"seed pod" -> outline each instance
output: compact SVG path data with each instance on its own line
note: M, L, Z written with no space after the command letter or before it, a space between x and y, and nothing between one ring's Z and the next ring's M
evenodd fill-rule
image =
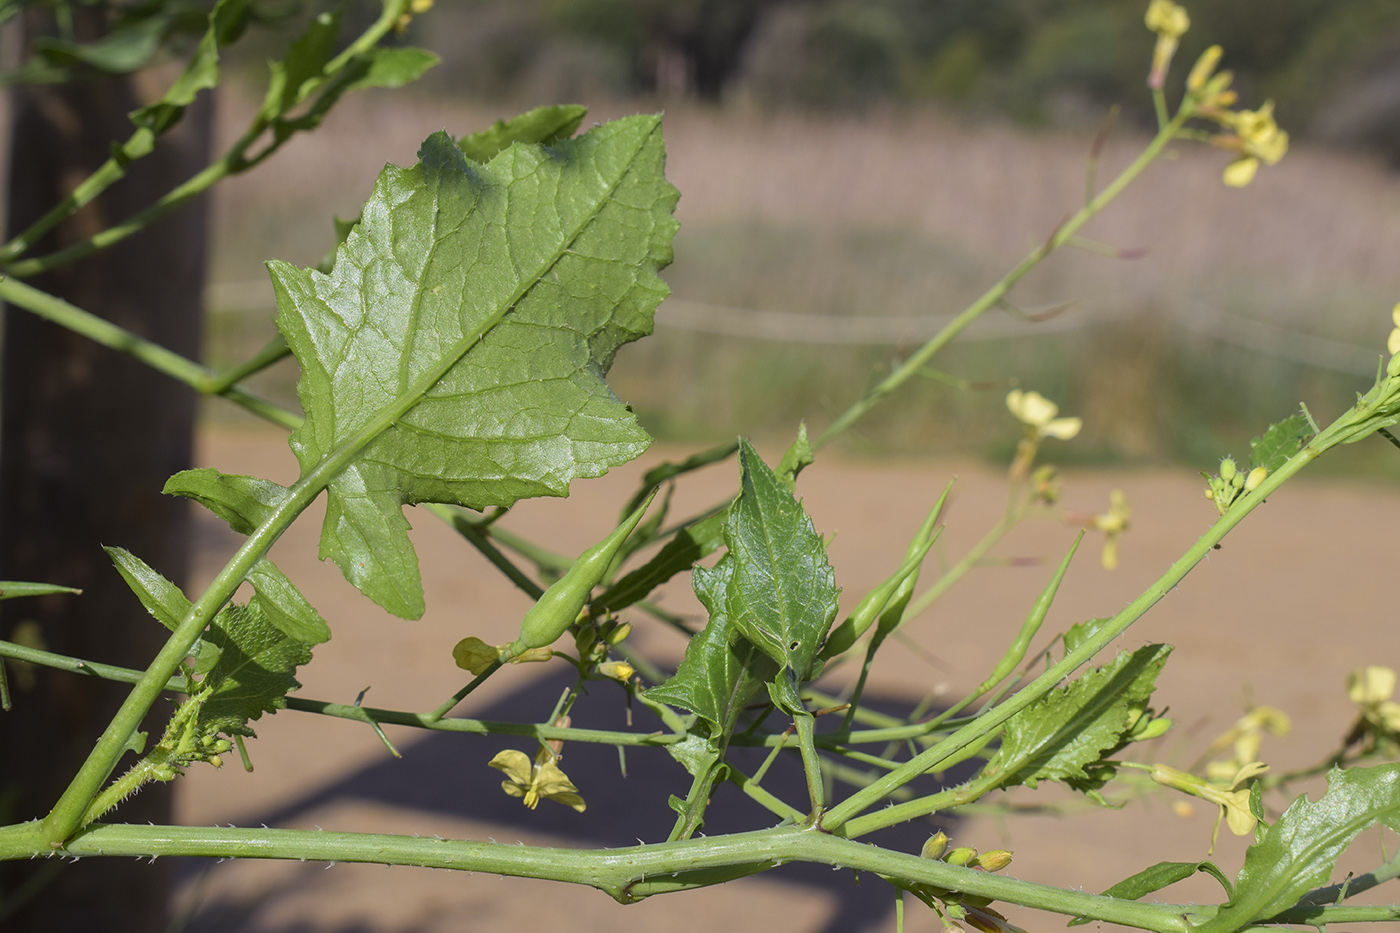
M583 552L565 574L547 589L522 620L519 638L507 647L503 657L510 658L529 650L548 647L560 638L578 618L593 590L604 578L616 553L638 524L656 495L654 490L652 495L603 541Z

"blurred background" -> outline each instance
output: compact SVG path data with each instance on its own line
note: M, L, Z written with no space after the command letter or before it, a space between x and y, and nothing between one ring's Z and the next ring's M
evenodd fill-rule
M670 176L682 192L675 264L664 274L675 292L657 315L657 335L620 354L611 381L661 440L787 435L801 418L819 430L883 372L1049 235L1083 201L1092 143L1109 127L1097 174L1100 187L1138 153L1154 122L1145 80L1153 42L1139 0L442 0L402 38L444 57L419 85L347 99L317 134L299 140L265 169L216 191L207 343L215 364L244 358L272 335L273 298L260 262L270 257L313 264L332 243L332 216L354 217L383 162L410 163L420 139L440 127L460 135L539 104L574 101L591 107L589 122L640 110L665 110ZM1244 190L1226 189L1219 178L1228 154L1185 141L1085 230L1092 249L1061 251L1015 289L1012 309L993 312L934 362L938 370L876 410L844 442L847 452L864 455L951 453L1004 458L1015 440L1000 400L1016 378L1087 420L1083 436L1054 453L1063 462L1208 464L1305 400L1321 420L1336 415L1373 376L1400 286L1400 7L1388 0L1221 0L1196 6L1167 88L1171 100L1206 44L1221 43L1245 108L1272 99L1294 149ZM221 92L217 125L228 140L259 100L274 39L253 37L236 47L242 77ZM1330 468L1387 472L1395 459L1369 443ZM263 377L263 390L291 399L291 365ZM353 0L343 35L374 16L378 3ZM1015 313L1062 309L1035 325ZM213 402L210 417L237 418L231 407Z

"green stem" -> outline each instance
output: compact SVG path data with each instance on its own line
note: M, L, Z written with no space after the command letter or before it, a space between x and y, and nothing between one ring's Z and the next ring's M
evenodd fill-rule
M635 889L645 880L686 873L800 860L860 871L1058 913L1165 933L1187 933L1189 927L1179 908L1117 899L1023 881L851 841L793 826L600 851L523 846L465 840L303 830L93 824L62 847L62 855L148 857L172 855L316 860L422 866L577 883L600 889L625 904L636 900ZM37 823L0 828L0 860L52 854Z
M814 738L815 728L815 718L811 713L799 712L793 717L811 805L811 818L814 823L819 820L825 808L825 793L821 773L821 762L816 750Z
M828 811L822 827L831 832L842 828L844 824L920 774L937 769L944 762L975 743L1038 700L1125 631L1183 579L1252 510L1283 483L1327 449L1356 431L1354 413L1348 413L1327 431L1318 436L1260 484L1254 491L1240 498L1173 566L1128 606L1107 622L1097 633L1017 693L910 760L907 764L851 795ZM893 807L862 820L859 828L862 833L890 824Z
M205 394L218 394L265 419L290 429L299 426L302 420L298 415L227 382L212 370L68 302L12 278L0 278L0 300L16 306L109 348L129 355L151 368Z
M142 127L137 130L107 161L74 188L70 194L27 228L0 248L0 264L14 260L29 250L42 236L89 203L125 175L125 166L154 149L155 134L150 128Z
M929 361L969 325L1003 299L1016 283L1044 259L1075 235L1080 228L1115 198L1153 161L1194 113L1193 109L1184 104L1177 115L1165 124L1136 160L1095 197L1057 228L1046 241L1031 251L1023 261L952 320L824 430L812 445L814 450L819 449L844 432L884 398L925 367Z

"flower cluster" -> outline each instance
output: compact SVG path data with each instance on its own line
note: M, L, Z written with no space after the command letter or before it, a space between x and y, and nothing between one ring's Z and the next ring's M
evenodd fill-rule
M1223 54L1222 48L1215 44L1202 54L1189 73L1186 85L1189 103L1197 114L1218 124L1222 131L1209 137L1211 145L1231 152L1236 156L1224 169L1224 182L1231 187L1244 187L1253 180L1261 164L1275 165L1286 154L1289 144L1289 134L1279 127L1273 115L1273 101L1266 101L1258 110L1230 110L1238 97L1230 87L1233 76L1229 71L1216 71ZM1190 26L1189 17L1184 9L1170 0L1152 0L1146 15L1146 25L1157 37L1148 84L1156 91L1162 90L1166 73L1181 37Z
M1232 457L1225 457L1221 462L1218 474L1213 477L1202 472L1202 476L1208 480L1208 486L1204 493L1205 497L1213 502L1217 507L1219 514L1223 515L1240 496L1250 493L1260 485L1267 476L1268 470L1263 466L1254 467L1246 474L1240 471Z

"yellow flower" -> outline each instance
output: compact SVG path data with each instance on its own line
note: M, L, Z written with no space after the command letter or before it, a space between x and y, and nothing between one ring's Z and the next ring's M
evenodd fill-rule
M1036 392L1013 389L1006 395L1006 403L1009 410L1025 427L1025 435L1020 442L1009 472L1013 480L1019 482L1025 479L1035 458L1039 443L1048 436L1067 441L1077 435L1083 425L1080 418L1057 418L1058 406Z
M1112 570L1118 566L1118 541L1123 532L1129 527L1131 512L1124 494L1121 490L1113 490L1110 495L1110 507L1107 513L1095 516L1092 521L1093 527L1105 533L1105 541L1102 553L1102 564L1105 569Z
M534 761L518 750L506 750L498 753L488 764L503 772L508 779L502 782L502 789L512 797L523 797L526 806L534 810L541 798L548 798L570 807L580 813L584 811L586 806L577 789L557 765L555 756L547 749L543 748Z
M1199 777L1162 764L1153 765L1151 776L1154 781L1216 804L1220 807L1213 827L1210 851L1214 849L1222 818L1236 836L1248 835L1254 828L1256 819L1250 807L1251 791L1247 785L1250 780L1268 769L1268 765L1256 761L1240 767L1226 788L1221 788Z
M1251 709L1228 730L1214 740L1206 752L1207 756L1213 756L1233 746L1233 754L1230 759L1214 761L1206 765L1207 776L1214 780L1227 781L1241 768L1258 760L1262 736L1266 732L1277 737L1285 737L1291 730L1291 719L1279 709L1268 706L1259 706Z
M1164 85L1166 73L1179 44L1180 37L1189 29L1190 19L1185 9L1170 0L1152 0L1145 16L1145 24L1157 37L1148 85L1155 90L1160 90Z
M434 4L434 0L410 0L404 13L399 16L395 24L395 31L403 34L414 17L430 10Z
M1400 732L1400 704L1391 699L1396 687L1397 677L1395 670L1382 666L1369 666L1352 671L1347 678L1348 697L1360 708L1363 717L1375 726L1392 733Z
M1037 441L1046 437L1068 440L1077 435L1082 427L1082 419L1075 417L1057 419L1058 407L1037 392L1014 389L1009 392L1006 398L1007 407L1015 417L1030 429Z
M1388 339L1387 347L1389 354L1393 356L1400 352L1400 303L1397 303L1392 311L1392 320L1395 326Z
M1223 113L1215 118L1233 132L1216 136L1212 141L1217 146L1237 152L1239 156L1226 167L1224 177L1226 184L1233 187L1243 187L1252 181L1261 162L1270 165L1277 164L1287 152L1289 144L1288 133L1279 128L1273 115L1273 101L1269 100L1256 111L1243 110Z

